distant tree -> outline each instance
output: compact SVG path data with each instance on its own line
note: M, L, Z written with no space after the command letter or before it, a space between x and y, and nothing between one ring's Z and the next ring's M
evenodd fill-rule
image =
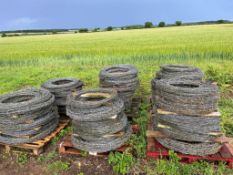
M52 31L52 34L57 34L57 32L56 31Z
M100 30L100 28L95 28L94 27L93 32L99 32Z
M80 30L79 28L79 33L87 33L88 31L88 29L86 28L81 28Z
M147 28L152 28L153 27L153 23L148 21L146 23L145 21L144 27Z
M142 25L128 25L130 26L126 26L126 29L130 30L131 29L140 29L145 27Z
M78 31L74 31L75 35L77 32Z
M112 26L108 26L106 29L106 31L112 31L113 29L113 27Z
M182 25L182 21L177 21L174 23L178 26L181 26Z
M126 28L122 27L121 26L121 30L124 30Z
M218 25L219 24L223 24L225 21L221 19L219 20L217 20Z
M6 37L7 36L6 33L2 33L1 36L2 37Z
M161 21L158 25L160 27L165 27L166 23L165 25L165 22Z

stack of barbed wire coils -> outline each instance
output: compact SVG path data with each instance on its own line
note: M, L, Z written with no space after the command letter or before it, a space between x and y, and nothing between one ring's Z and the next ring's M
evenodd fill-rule
M189 66L188 65L176 64L177 65L167 64L169 65L164 65L160 66L160 71L156 73L156 78L159 79L172 79L178 77L180 79L187 79L197 81L201 81L204 75L201 70L195 67Z
M49 134L57 127L59 118L56 105L54 107L54 97L48 90L42 89L30 88L21 90L0 96L0 142L6 144L10 144L14 145L17 144L30 143L37 140L41 139L45 137Z
M132 101L133 96L139 84L138 74L138 70L133 65L129 65L125 64L127 65L116 65L109 67L103 68L100 72L99 76L100 82L100 86L104 88L112 88L116 89L121 99L124 101L126 110L127 109L130 109Z
M177 76L166 78L156 78L152 80L152 91L154 91L153 96L154 105L153 124L154 130L160 131L162 133L167 137L163 138L156 138L163 146L185 154L198 155L206 155L215 154L221 148L221 144L215 142L215 139L222 135L220 125L220 116L218 112L218 103L219 95L217 86L209 82L202 81L200 76L198 81L197 76L190 75L190 79L187 74L185 78ZM197 70L196 68L192 68L192 70Z
M152 81L152 101L155 102L154 96L155 98L156 94L156 91L155 84L157 80L162 79L181 79L190 80L198 82L202 81L202 80L204 76L203 72L199 69L195 67L187 65L179 64L165 64L167 65L162 65L161 64L160 69L157 73L156 71L155 77Z
M83 90L76 93L70 94L67 99L67 115L71 117L73 126L72 142L75 148L86 151L91 152L99 153L108 151L113 150L121 146L128 140L130 136L132 131L127 119L126 115L124 113L124 103L119 97L116 90L111 89L97 89L93 90Z
M42 88L44 88L50 91L55 97L55 103L58 107L58 112L61 114L65 114L66 112L66 101L67 95L73 91L77 91L82 89L83 84L82 81L79 80L74 78L54 78L56 79L51 79L46 82L43 85L42 83Z

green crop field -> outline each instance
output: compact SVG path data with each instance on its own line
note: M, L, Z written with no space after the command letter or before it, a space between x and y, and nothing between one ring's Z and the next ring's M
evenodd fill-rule
M0 93L6 92L24 87L33 85L38 86L49 78L55 77L72 76L80 78L86 83L87 87L98 87L98 73L102 66L120 63L128 63L135 64L140 71L141 83L143 88L148 92L150 87L150 81L154 75L154 71L158 70L160 64L173 63L182 63L195 65L206 71L210 66L223 73L233 73L233 24L227 25L210 25L196 26L174 27L137 30L133 30L78 34L71 34L49 35L0 38L0 85Z
M229 135L233 135L233 32L233 24L224 24L220 25L210 25L171 27L147 29L135 30L125 30L105 32L49 35L33 36L9 37L0 38L0 94L30 86L39 86L49 78L60 77L75 77L83 80L85 84L85 88L93 88L98 87L98 75L101 68L107 65L126 63L134 64L139 69L140 87L138 93L142 92L146 96L150 95L150 82L156 72L161 64L176 63L193 65L202 69L206 74L206 78L216 81L220 87L221 95L219 106L222 113L222 123L224 131Z

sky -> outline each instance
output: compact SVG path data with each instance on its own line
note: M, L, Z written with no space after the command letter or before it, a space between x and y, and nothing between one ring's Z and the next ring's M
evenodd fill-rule
M160 21L164 21L167 23L173 23L178 20L185 22L191 22L222 19L233 20L233 0L1 0L0 5L0 31L6 30L27 29L43 29L66 28L81 28L85 27L90 28L99 27L116 26L114 27L129 25L140 24L144 24L145 21L150 21L157 25Z

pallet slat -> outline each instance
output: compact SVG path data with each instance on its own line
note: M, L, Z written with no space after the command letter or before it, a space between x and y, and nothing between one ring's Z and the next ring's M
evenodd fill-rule
M176 115L176 113L168 111L163 110L161 109L157 109L157 113L159 114L170 115L168 114ZM216 112L218 111L214 112L213 112L209 114L204 115L204 116L209 117L217 117L221 116L220 112Z

